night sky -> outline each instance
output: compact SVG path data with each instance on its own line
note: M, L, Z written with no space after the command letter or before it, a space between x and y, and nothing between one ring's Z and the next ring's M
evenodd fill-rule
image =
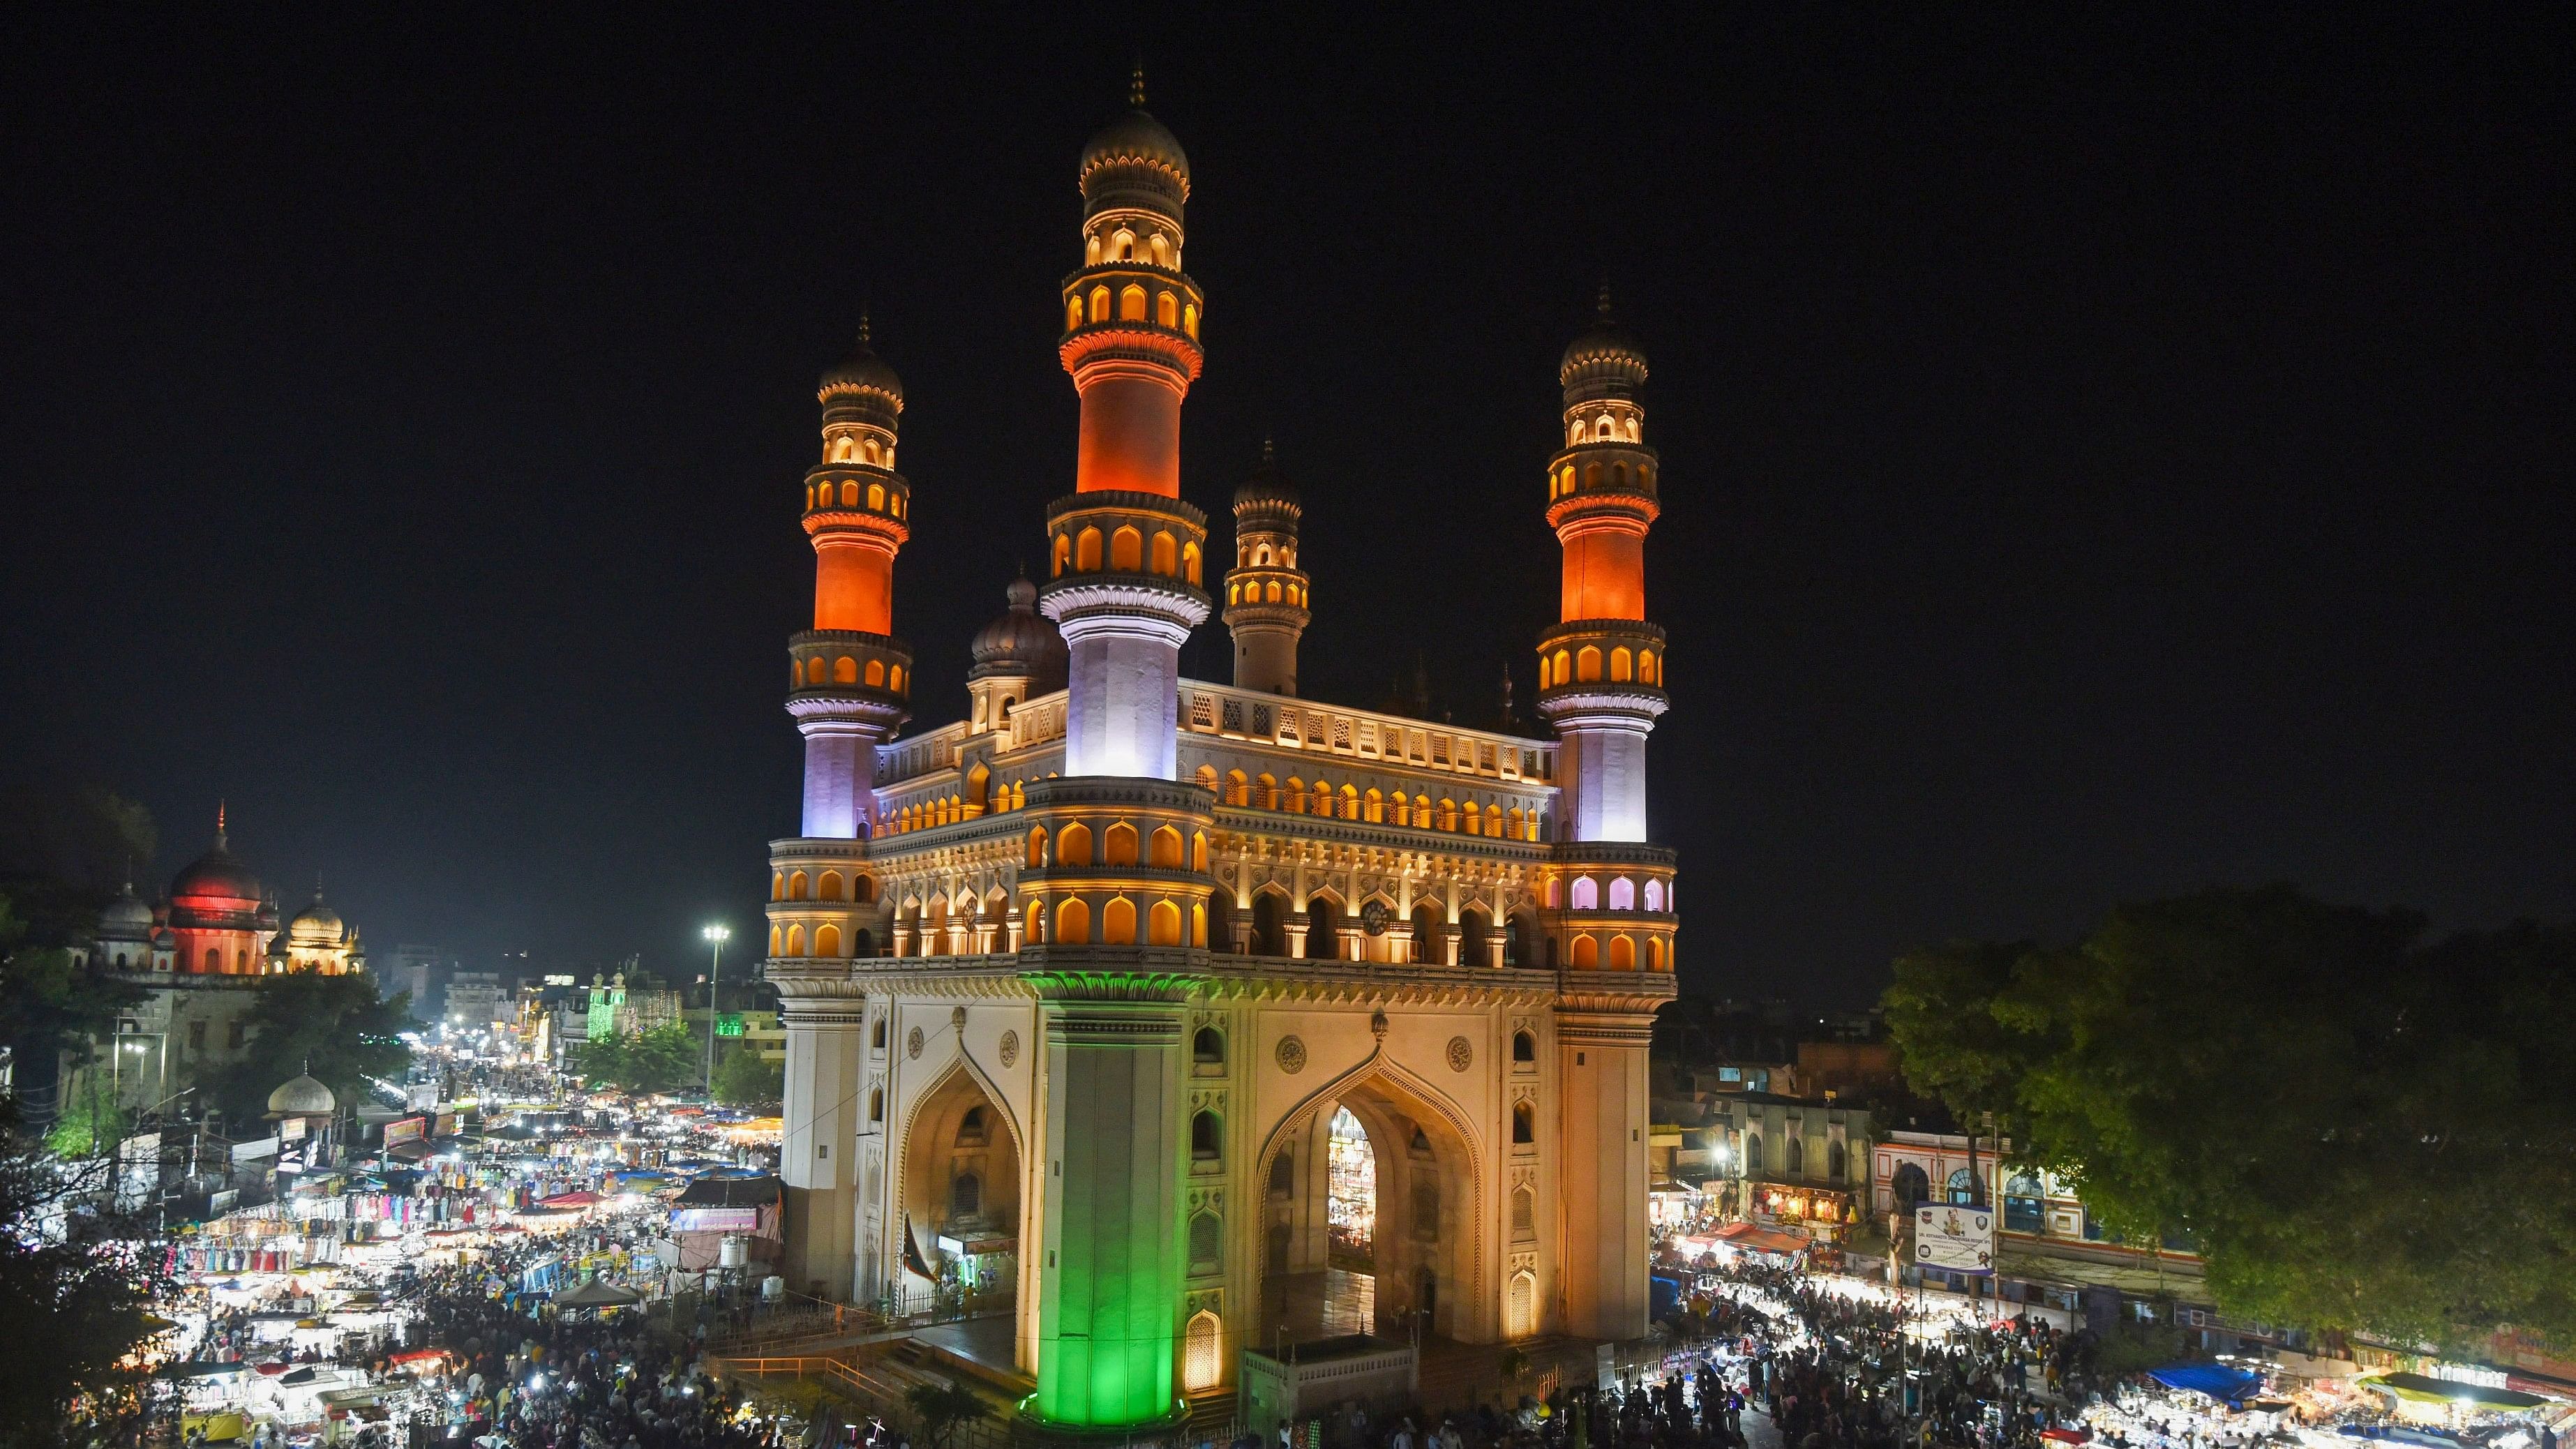
M1374 707L1423 659L1439 706L1481 725L1557 604L1541 469L1555 442L1557 357L1605 276L1652 363L1646 433L1666 463L1648 609L1673 634L1672 710L1652 739L1654 832L1681 851L1686 986L1856 1003L1903 948L1959 934L2066 936L2122 899L2273 878L2467 927L2576 907L2576 705L2568 688L2576 266L2567 19L2318 8L2318 28L2054 31L2009 6L1982 29L1802 16L1659 31L1625 8L1531 13L1516 31L1219 28L1107 7L905 34L870 7L797 7L773 29L688 28L660 8L273 18L274 29L199 30L179 12L20 16L6 45L0 353L0 777L104 785L145 801L163 826L154 887L199 850L224 796L237 848L294 909L316 870L370 942L694 970L701 921L756 926L766 841L796 829L800 746L783 709L786 639L811 605L798 487L819 446L813 386L867 309L908 394L902 447L918 532L897 563L896 627L918 655L920 725L962 713L966 641L1042 554L1041 506L1071 488L1076 399L1053 354L1059 277L1078 263L1074 158L1145 52L1152 106L1191 153L1188 268L1209 292L1208 369L1185 408L1185 494L1218 515L1269 433L1302 489L1318 616L1301 656L1308 695ZM1222 679L1225 638L1212 623L1183 669Z

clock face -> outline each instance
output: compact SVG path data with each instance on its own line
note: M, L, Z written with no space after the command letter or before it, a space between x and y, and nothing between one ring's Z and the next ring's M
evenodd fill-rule
M1361 923L1365 932L1372 936L1383 934L1389 921L1390 912L1383 902L1372 900L1364 905L1361 915Z

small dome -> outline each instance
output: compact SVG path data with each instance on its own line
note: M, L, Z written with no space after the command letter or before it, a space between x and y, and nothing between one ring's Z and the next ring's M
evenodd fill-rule
M137 942L149 940L155 924L151 907L137 897L128 881L119 896L102 911L96 930L97 937L102 940Z
M271 1116L326 1115L336 1111L336 1097L326 1085L306 1073L283 1084L270 1094L267 1107Z
M317 887L312 904L292 918L287 927L284 939L291 945L299 947L335 948L342 944L345 934L345 924L342 917L325 905L321 890Z
M1613 320L1608 289L1605 283L1598 298L1595 322L1570 342L1561 357L1560 383L1570 388L1583 378L1606 380L1616 376L1632 386L1645 380L1647 373L1646 357L1632 337Z
M848 354L820 377L820 389L826 393L841 390L880 392L900 405L904 394L899 376L871 347L869 322L863 317L857 338Z
M1056 625L1036 612L1037 587L1023 576L1013 581L1006 591L1007 609L978 631L972 640L970 680L1005 675L1026 675L1034 681L1054 681L1033 686L1033 692L1043 693L1061 684L1069 669L1069 651Z
M207 909L254 909L266 895L256 875L229 853L220 815L214 847L177 873L170 888L171 899Z
M1260 460L1248 478L1235 492L1233 502L1235 511L1240 514L1248 509L1281 507L1299 511L1302 505L1299 492L1277 463L1271 441L1265 438Z
M1082 150L1077 177L1092 211L1111 205L1150 205L1157 199L1169 202L1175 211L1188 198L1190 169L1186 153L1172 132L1145 110L1142 67L1133 75L1129 109L1096 131Z

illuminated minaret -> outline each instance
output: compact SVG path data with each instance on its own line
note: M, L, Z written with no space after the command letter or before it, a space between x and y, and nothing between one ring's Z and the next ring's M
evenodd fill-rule
M894 557L909 535L909 484L894 468L903 389L896 373L873 352L864 320L852 352L821 378L822 459L805 477L803 523L817 556L813 629L793 636L790 710L807 742L802 836L846 840L874 833L873 750L905 722L912 661L908 646L891 635Z
M1644 355L1611 320L1607 287L1603 287L1596 323L1567 347L1560 364L1565 445L1549 463L1547 517L1562 547L1561 622L1540 636L1538 709L1562 740L1558 776L1563 795L1564 839L1579 842L1644 842L1647 838L1646 738L1665 706L1663 631L1645 621L1643 542L1658 513L1658 456L1642 442L1643 411L1636 396L1648 373Z
M1636 1124L1648 1110L1647 1061L1658 991L1644 984L1673 969L1674 921L1668 910L1674 855L1647 841L1646 737L1664 708L1664 634L1644 619L1643 543L1658 513L1658 455L1644 445L1638 391L1648 375L1644 354L1612 323L1606 286L1595 324L1571 343L1561 359L1564 444L1548 464L1548 519L1563 547L1560 623L1540 635L1538 709L1560 735L1558 775L1564 826L1541 872L1541 920L1549 962L1565 969L1556 1018L1559 1145L1567 1185L1559 1197L1568 1269L1562 1311L1568 1333L1619 1340L1644 1331L1648 1316L1647 1153Z
M1234 568L1227 573L1224 619L1234 643L1234 684L1240 688L1293 696L1297 693L1297 651L1302 632L1310 620L1307 576L1298 566L1298 530L1302 512L1299 493L1278 468L1269 442L1265 440L1260 465L1234 495L1237 547Z
M1083 265L1063 282L1060 357L1082 400L1075 492L1049 506L1051 569L1038 608L1058 624L1070 651L1065 774L1173 779L1179 646L1212 608L1201 587L1206 515L1179 499L1179 409L1203 362L1199 336L1204 297L1181 269L1189 164L1176 138L1144 110L1140 71L1129 110L1094 135L1080 158Z

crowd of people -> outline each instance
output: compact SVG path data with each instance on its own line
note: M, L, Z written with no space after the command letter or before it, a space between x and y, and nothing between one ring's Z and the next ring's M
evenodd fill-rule
M488 1449L520 1449L778 1449L780 1433L771 1420L743 1421L738 1397L724 1390L704 1369L695 1338L651 1329L630 1314L554 1310L542 1297L519 1295L515 1269L525 1266L498 1252L483 1262L408 1272L396 1290L418 1310L410 1335L415 1344L448 1351L454 1420ZM595 1252L617 1245L621 1225L612 1223L585 1231Z
M2021 1449L2041 1449L2041 1435L2070 1422L2082 1388L2083 1342L2027 1316L1998 1326L1915 1314L1903 1302L1830 1284L1799 1271L1746 1264L1704 1272L1717 1285L1684 1320L1685 1341L1658 1365L1606 1386L1561 1386L1513 1411L1493 1404L1435 1418L1403 1413L1370 1416L1354 1408L1326 1421L1323 1449Z

